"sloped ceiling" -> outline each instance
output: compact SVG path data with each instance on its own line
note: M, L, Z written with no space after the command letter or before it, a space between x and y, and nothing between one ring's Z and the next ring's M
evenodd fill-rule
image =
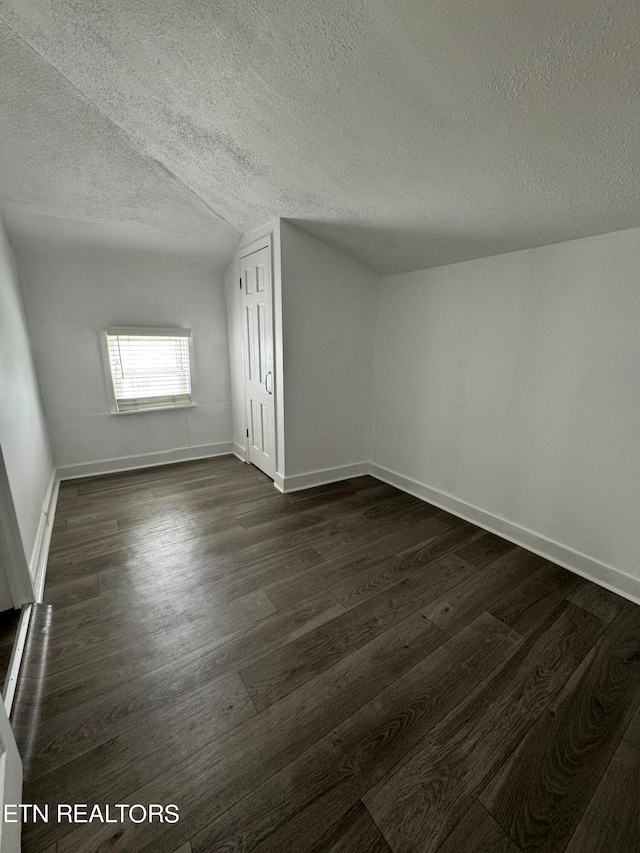
M206 264L220 270L226 267L239 239L239 232L214 216L205 204L150 158L142 154L132 142L65 79L0 22L0 208L17 254L64 252L70 248L95 255L97 250L165 253Z
M117 220L155 217L188 233L209 227L223 242L276 216L289 218L377 270L387 272L432 266L640 225L640 4L635 0L394 0L209 0L137 0L0 0L5 42L23 57L24 71L11 76L12 62L3 63L3 88L18 86L23 97L3 96L2 110L28 101L29 156L34 164L42 154L40 136L56 139L56 176L24 175L20 115L14 113L9 135L12 176L0 175L1 197L26 205L84 210L87 216Z

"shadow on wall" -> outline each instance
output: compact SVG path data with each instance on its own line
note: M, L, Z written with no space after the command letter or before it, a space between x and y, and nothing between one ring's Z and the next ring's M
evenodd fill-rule
M18 257L48 256L66 256L71 252L76 260L115 264L138 259L144 264L150 258L186 263L220 273L226 269L240 239L240 232L220 223L211 217L203 216L197 219L198 228L192 227L188 232L178 228L164 228L137 221L125 220L120 221L34 212L19 205L5 206L4 216L15 252Z
M452 223L450 228L426 226L421 228L407 226L385 227L336 221L287 218L288 221L338 249L381 275L388 275L441 266L551 245L559 241L553 233L531 231L523 241L521 230L492 229L488 210L487 219L479 229L465 230ZM582 232L579 222L573 236L578 237ZM562 241L571 240L571 235Z
M424 240L425 248L429 242L429 233L424 230L409 227L399 228L379 227L348 222L301 219L289 218L288 221L306 231L316 238L338 249L348 256L381 274L410 270L415 268L408 259L415 256L415 240Z

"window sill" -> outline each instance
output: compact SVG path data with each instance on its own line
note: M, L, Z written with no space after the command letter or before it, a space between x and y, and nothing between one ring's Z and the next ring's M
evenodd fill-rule
M161 406L150 408L136 409L121 411L113 410L109 412L109 414L118 416L125 415L136 415L153 413L175 411L180 411L187 409L196 408L198 404L191 402L193 403L174 406Z

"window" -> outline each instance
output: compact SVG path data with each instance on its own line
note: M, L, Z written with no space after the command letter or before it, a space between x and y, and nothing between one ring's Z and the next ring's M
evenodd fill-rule
M116 412L132 412L175 408L192 405L191 382L191 331L187 329L120 329L106 329L106 347Z

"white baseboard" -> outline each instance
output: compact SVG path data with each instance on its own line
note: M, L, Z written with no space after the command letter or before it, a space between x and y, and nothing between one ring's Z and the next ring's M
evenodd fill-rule
M452 496L371 462L368 472L378 479L445 510L543 557L640 605L640 580L635 578L620 570L592 558L587 555L496 515L492 514Z
M274 483L278 489L284 493L288 493L357 477L370 473L370 465L367 461L338 467L319 470L297 475L281 477L277 474Z
M59 480L65 480L110 473L114 473L148 467L190 461L224 455L231 455L234 451L234 446L232 442L222 442L214 444L195 446L109 459L57 467L57 476Z
M2 692L3 701L7 715L10 716L25 648L30 622L33 610L33 604L27 604L22 608L14 640L12 652Z
M232 442L219 443L164 451L58 467L53 474L45 498L44 505L29 566L29 570L33 583L36 603L41 603L43 598L47 564L53 524L59 491L60 481L65 480L138 469L232 454L234 446Z
M240 445L233 441L232 451L233 455L234 455L243 462L246 462L247 460L246 448Z
M59 489L59 481L55 470L51 477L44 501L43 508L29 565L29 572L33 582L36 604L42 601L51 536Z
M378 479L498 535L640 605L640 580L622 571L538 533L401 474L374 463L363 462L289 476L274 475L274 487L284 494L369 474ZM50 485L30 567L38 596L36 600L41 601L51 530L57 497L58 480L135 469L176 462L233 454L244 461L244 449L230 441L216 444L66 466L56 469L57 480Z

